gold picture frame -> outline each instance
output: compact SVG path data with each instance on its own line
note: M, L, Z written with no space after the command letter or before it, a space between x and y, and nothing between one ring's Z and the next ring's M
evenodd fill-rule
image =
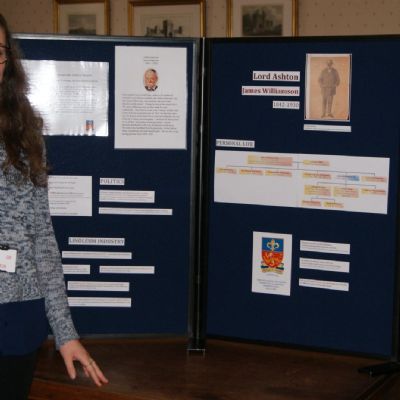
M109 20L110 10L110 0L53 0L53 15L54 31L55 33L76 35L110 35L110 24Z
M298 0L227 0L227 37L239 37L298 36Z
M128 0L128 35L133 36L164 37L201 37L205 36L205 0L143 0Z

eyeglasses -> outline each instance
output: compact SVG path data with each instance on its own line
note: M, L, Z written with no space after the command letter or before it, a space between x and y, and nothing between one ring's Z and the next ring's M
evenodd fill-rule
M7 52L9 49L9 47L1 45L0 46L0 64L4 64L7 60Z

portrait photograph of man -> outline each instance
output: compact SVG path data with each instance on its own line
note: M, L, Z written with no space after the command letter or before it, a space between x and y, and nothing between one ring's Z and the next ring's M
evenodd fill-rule
M144 74L143 80L144 86L147 91L153 91L157 90L158 86L158 75L156 70L154 69L147 69Z
M307 54L306 67L306 82L305 115L305 120L342 121L350 121L350 99L351 77L351 54Z

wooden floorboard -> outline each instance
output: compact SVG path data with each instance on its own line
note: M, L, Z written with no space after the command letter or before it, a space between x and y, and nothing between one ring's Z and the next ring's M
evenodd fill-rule
M207 341L207 348L204 354L187 353L187 342L185 338L148 338L146 339L93 339L84 341L87 348L109 378L110 383L99 389L86 379L81 370L75 381L71 381L67 376L61 359L50 343L42 347L31 393L30 400L52 399L57 400L237 400L347 400L361 399L362 393L368 393L369 388L373 388L373 400L378 400L381 378L358 373L358 368L366 365L378 363L375 359L253 344L240 343L213 339ZM391 397L400 392L400 383L393 379L388 390L392 390ZM400 395L396 395L393 399L400 399Z

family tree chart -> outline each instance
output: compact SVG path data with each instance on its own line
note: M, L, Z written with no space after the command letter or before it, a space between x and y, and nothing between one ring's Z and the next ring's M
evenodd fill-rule
M271 153L217 150L215 154L215 201L218 202L321 209L325 210L332 209L344 211L386 214L388 199L389 158L307 154Z

